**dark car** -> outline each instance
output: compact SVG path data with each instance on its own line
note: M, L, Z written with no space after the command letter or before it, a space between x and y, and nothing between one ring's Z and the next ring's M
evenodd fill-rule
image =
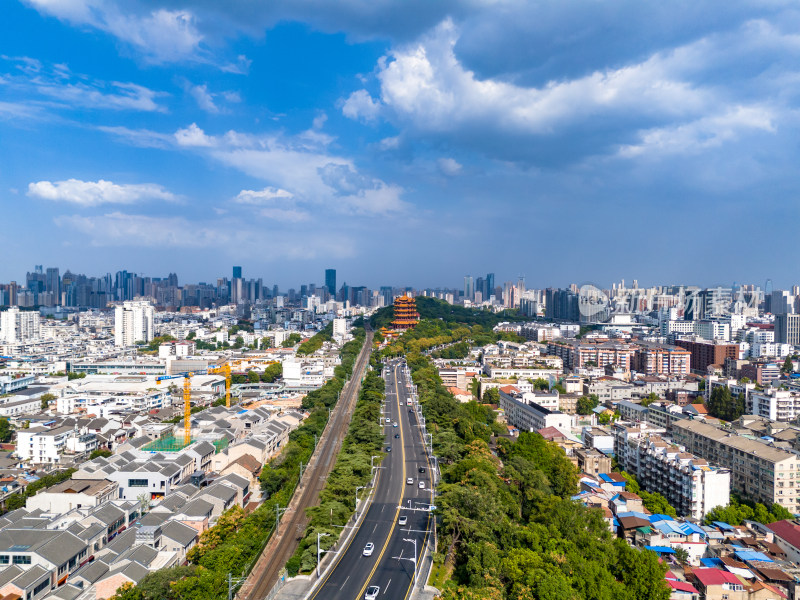
M418 470L419 473L424 473L426 472L426 468L424 467L419 467Z
M386 446L386 452L391 452L391 446Z
M398 434L396 434L395 433L394 438L396 438L396 439L400 437L400 435Z

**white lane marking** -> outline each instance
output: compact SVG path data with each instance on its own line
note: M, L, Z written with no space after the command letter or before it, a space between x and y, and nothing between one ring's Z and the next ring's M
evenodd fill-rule
M350 575L348 575L348 576L345 580L341 587L340 586L340 591L343 590L343 589L350 577Z
M373 529L373 534L375 533L377 526L378 523L376 523Z
M387 584L386 587L383 592L384 594L388 591L391 581L391 579L390 579Z

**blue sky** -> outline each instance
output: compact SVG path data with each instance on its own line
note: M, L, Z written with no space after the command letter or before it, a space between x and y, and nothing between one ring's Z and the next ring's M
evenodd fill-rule
M350 284L459 285L464 274L496 273L498 282L525 274L529 287L637 279L642 283L729 284L733 281L789 285L800 280L797 263L800 66L800 12L792 2L703 2L572 2L372 0L226 0L8 0L0 26L0 219L3 223L0 281L19 279L36 263L93 274L124 269L159 276L176 270L184 281L212 280L241 263L246 275L287 286L323 280L323 269L334 266Z

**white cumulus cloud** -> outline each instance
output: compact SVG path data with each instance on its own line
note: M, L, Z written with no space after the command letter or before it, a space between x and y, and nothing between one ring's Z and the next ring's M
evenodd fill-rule
M64 202L86 207L98 206L104 204L131 204L146 200L162 200L172 202L178 200L177 196L158 185L150 183L142 184L118 184L101 179L97 181L84 181L76 179L70 179L56 182L46 181L33 182L28 185L27 196L60 202Z
M369 121L375 120L379 115L381 106L379 101L375 101L366 90L361 89L352 93L344 103L342 107L342 113L347 117L351 119Z
M215 143L214 138L206 135L204 131L194 123L185 128L177 130L174 135L175 139L179 146L190 147L212 147Z

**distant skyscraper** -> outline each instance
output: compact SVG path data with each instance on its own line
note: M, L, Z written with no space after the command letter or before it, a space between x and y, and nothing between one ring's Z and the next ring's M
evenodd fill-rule
M240 266L233 266L232 272L232 276L234 279L243 277L242 276L242 267Z
M485 282L484 299L488 300L490 296L495 293L495 273L487 273Z
M467 300L472 300L474 297L474 293L473 276L464 276L464 298Z
M336 296L336 269L326 269L325 274L325 285L332 298Z

